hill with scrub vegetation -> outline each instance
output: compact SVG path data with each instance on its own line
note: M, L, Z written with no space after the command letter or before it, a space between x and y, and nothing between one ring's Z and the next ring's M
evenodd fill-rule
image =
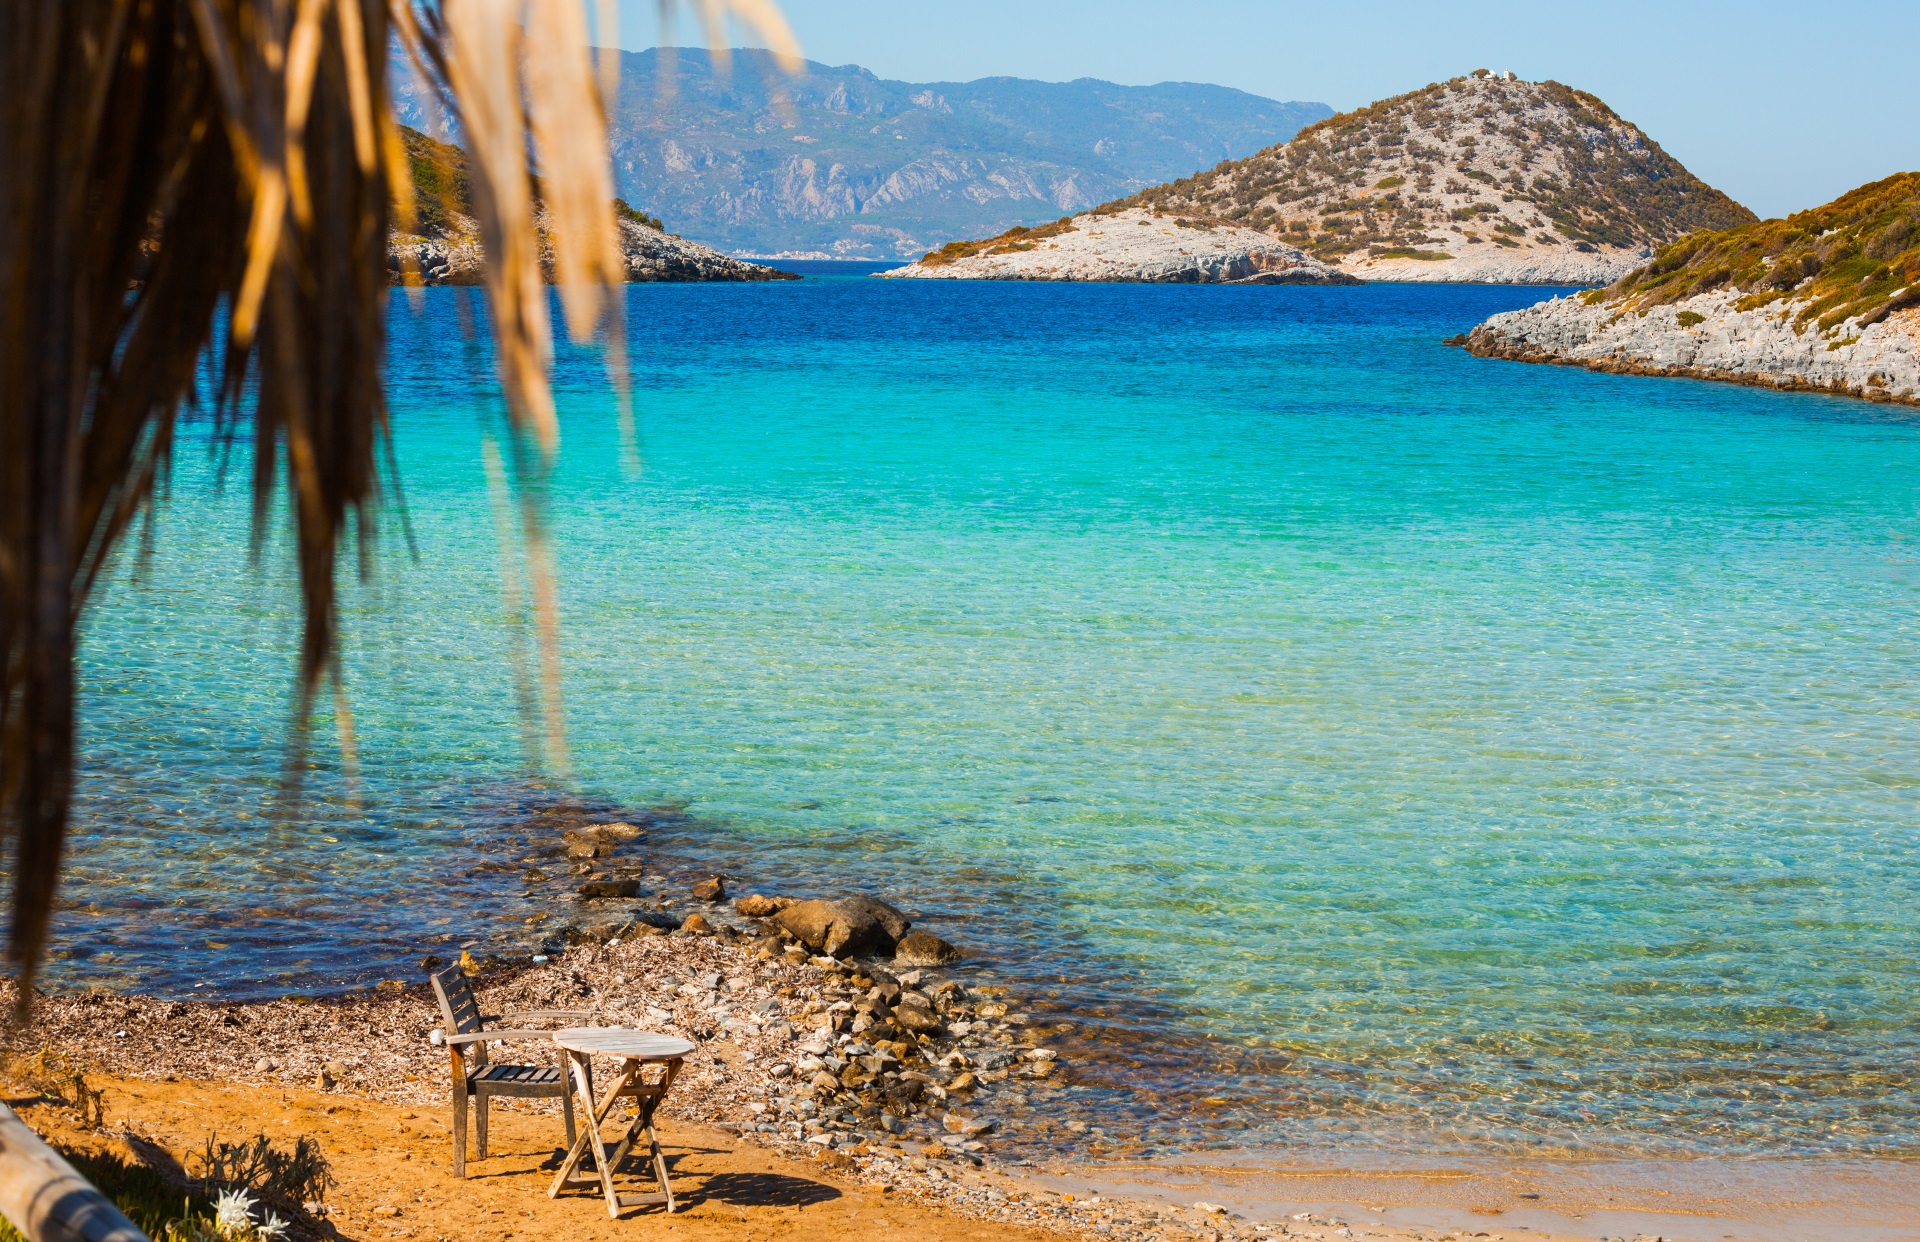
M1651 258L1655 248L1699 229L1721 229L1754 221L1752 213L1690 173L1652 139L1597 98L1556 82L1525 82L1482 70L1307 125L1292 140L1095 208L1096 217L1139 208L1176 220L1253 228L1366 279L1605 284Z
M472 186L467 154L463 149L404 126L400 130L414 188L413 218L410 232L393 231L388 238L388 267L393 284L479 284L484 274L484 258L473 213ZM666 231L661 221L616 198L613 203L622 257L629 281L777 280L794 278L789 273L735 259ZM543 268L552 269L543 208L536 217L542 240Z
M1726 379L1786 388L1815 388L1875 399L1920 403L1920 174L1909 171L1859 188L1826 205L1786 217L1691 234L1660 249L1654 259L1611 285L1491 318L1457 342L1482 356L1580 365L1602 370Z
M1857 326L1879 322L1899 307L1920 301L1920 173L1902 173L1854 190L1831 203L1781 219L1766 220L1718 232L1696 232L1661 250L1653 262L1627 275L1597 300L1640 308L1670 304L1716 290L1739 291L1738 307L1744 311L1781 303L1796 324L1813 326L1825 335L1850 320Z

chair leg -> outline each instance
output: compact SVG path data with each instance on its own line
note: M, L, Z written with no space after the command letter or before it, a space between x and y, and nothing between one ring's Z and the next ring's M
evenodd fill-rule
M483 1160L488 1159L488 1136L490 1101L490 1095L483 1090L475 1097L476 1119L477 1158Z
M457 1177L464 1177L467 1135L467 1100L465 1091L456 1086L453 1108L453 1127L452 1131L453 1151L453 1174Z

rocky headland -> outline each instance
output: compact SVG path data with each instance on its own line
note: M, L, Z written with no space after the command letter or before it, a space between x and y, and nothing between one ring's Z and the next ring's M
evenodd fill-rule
M1591 95L1554 82L1525 82L1482 70L1315 123L1290 141L1094 209L1095 223L1142 210L1177 227L1238 230L1246 247L1286 245L1355 279L1397 281L1566 284L1608 284L1652 259L1655 248L1695 230L1725 228L1754 220L1750 212L1692 175L1640 130ZM1027 275L1031 279L1145 279L1165 261L1154 234L1111 235L1100 269L1111 275ZM1007 236L935 250L904 275L989 275L1013 267L1041 273L1046 264L964 262L1024 239Z
M1266 233L1222 221L1159 214L1141 207L1109 214L1083 214L1034 229L1019 228L980 243L955 243L915 264L881 273L888 278L1272 284L1356 284L1357 279Z
M1610 372L1717 379L1789 389L1816 389L1876 400L1920 403L1920 175L1909 172L1860 188L1821 208L1730 230L1698 233L1661 250L1657 258L1609 286L1496 315L1454 342L1483 357L1574 365Z
M628 282L761 281L800 279L792 273L727 256L711 248L629 218L616 219L622 260ZM387 256L391 284L476 285L482 282L485 264L476 221L464 214L450 213L446 225L430 235L393 233L389 238ZM544 225L544 212L538 217L543 271L551 273L551 237Z
M386 256L390 283L397 285L478 285L484 277L485 259L472 206L467 156L462 149L403 126L402 137L416 189L416 208L412 231L389 233ZM793 273L738 259L666 231L660 221L616 199L615 212L620 253L628 282L683 281L760 281L798 279ZM543 208L536 213L542 270L552 276L552 242Z

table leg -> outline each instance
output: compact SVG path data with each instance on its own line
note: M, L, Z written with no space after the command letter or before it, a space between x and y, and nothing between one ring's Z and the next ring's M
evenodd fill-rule
M549 1198L555 1198L569 1181L586 1183L591 1179L572 1177L590 1144L598 1144L599 1136L598 1122L601 1115L597 1110L591 1087L590 1062L588 1055L564 1049L570 1089L576 1092L584 1108L584 1117L579 1132L549 1189ZM604 1151L596 1152L596 1164L604 1164Z
M671 1215L675 1210L675 1202L663 1153L653 1126L650 1119L647 1129L654 1172L666 1200L666 1212Z
M654 1122L658 1107L662 1104L680 1066L678 1061L667 1063L662 1081L654 1087L642 1086L636 1094L637 1115L610 1161L615 1168L630 1154L641 1137L647 1138L649 1163L660 1188L667 1213L672 1215L676 1205L662 1150L659 1143ZM644 1062L628 1062L625 1080L630 1082L642 1073Z
M644 1099L636 1099L636 1108L641 1114L627 1129L610 1158L610 1164L616 1170L631 1152L638 1132L644 1122L645 1113ZM625 1064L622 1080L623 1086L631 1084L641 1071L643 1063L629 1059Z

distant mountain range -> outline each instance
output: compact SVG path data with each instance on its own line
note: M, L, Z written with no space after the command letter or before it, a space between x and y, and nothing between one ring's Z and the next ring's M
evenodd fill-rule
M619 194L678 233L738 254L890 259L917 256L946 242L1047 221L1284 141L1304 126L1333 114L1324 103L1276 101L1225 87L1183 82L1133 88L1088 78L1060 84L999 76L965 83L910 83L880 79L864 68L807 63L803 74L787 78L758 50L734 50L729 73L717 70L711 53L696 48L624 53L611 142ZM400 120L433 133L433 118L400 73L396 75Z

